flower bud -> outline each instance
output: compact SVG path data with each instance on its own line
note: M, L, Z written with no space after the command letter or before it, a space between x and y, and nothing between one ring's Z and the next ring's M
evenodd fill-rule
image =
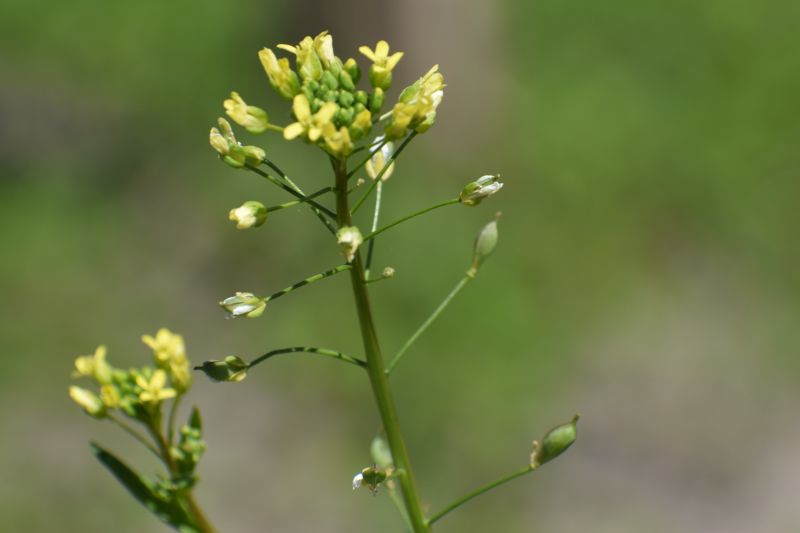
M253 145L250 145L241 147L241 151L244 156L246 163L253 166L256 166L260 164L266 159L266 155L265 151L261 148Z
M329 89L334 90L338 89L339 84L337 79L333 75L330 71L324 71L321 76L320 83L328 87Z
M287 100L292 100L295 95L300 91L300 84L296 73L291 69L288 59L284 58L278 59L271 49L265 48L257 53L272 87L282 97Z
M106 413L106 408L104 403L96 394L89 390L78 386L71 386L69 389L69 395L77 404L83 408L86 413L95 418L103 418Z
M337 239L337 243L341 245L344 254L348 263L352 262L355 256L356 251L363 241L362 235L359 229L354 226L346 226L339 229L336 234Z
M349 76L353 84L357 84L359 82L361 74L359 66L354 58L351 57L344 62L343 68Z
M380 111L384 103L385 95L384 91L380 88L376 88L373 93L369 99L369 107L370 111L374 114L378 114Z
M231 94L231 98L227 99L223 102L226 113L238 124L243 127L249 132L255 134L260 134L267 130L269 124L267 112L262 109L254 106L247 105L238 93L234 91Z
M221 360L216 360L206 361L200 366L194 368L200 370L206 374L210 379L220 382L238 382L244 380L247 374L248 364L240 358L236 356L230 355Z
M349 129L351 139L356 141L366 136L371 129L372 125L371 113L368 110L364 109L356 114ZM355 111L354 107L353 111Z
M229 220L236 222L237 229L246 229L260 226L267 220L267 211L265 206L261 203L257 201L247 201L240 206L229 211Z
M576 439L576 425L580 416L576 414L570 422L555 427L548 432L543 439L540 446L535 445L531 465L534 468L546 463L560 455L570 447Z
M473 250L473 258L471 266L467 273L470 277L474 277L484 260L492 254L497 243L498 237L498 233L497 222L501 213L497 213L494 220L485 225L479 232L475 240Z
M386 279L394 277L395 273L395 269L392 267L386 267L382 272L382 278Z
M460 194L459 198L461 202L466 205L473 206L480 204L482 200L498 192L503 186L499 175L485 175L466 185Z
M246 317L251 318L259 317L264 311L266 304L266 299L258 297L251 293L243 292L238 292L233 296L229 297L218 303L226 312L228 318Z

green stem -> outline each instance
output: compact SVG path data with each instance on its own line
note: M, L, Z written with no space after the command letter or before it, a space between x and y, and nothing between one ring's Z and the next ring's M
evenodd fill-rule
M379 220L380 211L382 194L382 183L379 182L377 187L375 203L372 226L370 231L372 232L376 231ZM365 277L368 281L370 277L370 270L374 251L375 239L369 241L365 269Z
M360 253L357 252L352 264L351 281L367 363L367 369L373 393L396 468L404 473L397 478L402 491L403 499L414 533L427 533L431 530L426 523L422 511L420 500L407 449L401 432L396 408L387 377L384 371L384 364L373 318L364 276L364 269ZM340 227L350 226L352 222L346 191L347 176L346 161L339 160L333 162L336 176L337 202L337 221Z
M267 213L291 207L304 203L308 202L309 200L327 193L332 191L334 189L331 187L326 187L306 196L306 200L295 200L272 206L267 207L266 209Z
M474 498L499 486L511 481L528 473L534 470L531 466L527 466L523 469L515 472L483 486L475 490L458 500L452 503L433 515L427 520L427 524L431 525L452 511Z
M313 200L308 199L303 193L298 191L296 186L293 188L270 174L252 165L246 165L246 168L254 172L267 179L274 184L292 195L300 199L309 203L317 212L322 213L335 220L336 216L332 211ZM325 219L326 226L329 226L329 221Z
M340 265L327 271L310 276L298 282L272 294L265 298L265 302L271 301L284 295L294 290L314 282L321 280L352 268L348 263L344 265Z
M363 241L365 242L375 237L381 233L393 227L406 221L439 208L455 204L460 202L459 198L454 198L418 211L406 216L372 232L363 237Z
M351 214L355 214L363 204L377 185L381 180L383 175L389 168L394 161L417 134L416 132L411 132L404 140L385 163L382 169L377 175L368 189L356 202L352 208Z
M298 353L298 352L319 354L341 360L355 365L361 367L366 367L367 363L363 360L337 351L322 348L312 347L291 347L287 348L283 348L270 351L252 360L248 365L248 369L276 355L288 353Z
M107 417L113 422L130 435L142 444L157 457L161 459L161 455L159 452L147 438L138 431L126 423L109 413Z
M175 420L180 402L182 397L183 396L179 395L173 400L170 410L167 427L167 442L171 447L174 443L175 425Z
M394 356L386 370L389 375L409 348L434 321L438 317L451 301L472 278L471 276L465 275L457 284L433 312L411 336Z

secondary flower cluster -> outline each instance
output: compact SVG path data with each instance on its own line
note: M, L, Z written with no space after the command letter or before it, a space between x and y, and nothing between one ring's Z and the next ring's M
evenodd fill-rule
M296 45L281 44L277 47L295 56L294 69L287 58L278 58L273 50L265 48L257 54L274 90L284 99L292 101L292 112L295 122L283 127L271 124L267 112L260 108L247 104L236 91L224 103L226 114L235 122L251 133L258 134L270 129L281 130L287 140L301 138L320 147L335 157L345 157L353 151L354 143L366 137L378 122L385 119L384 134L388 140L399 139L411 132L423 133L432 125L443 96L444 79L436 65L411 86L405 88L391 111L381 116L386 93L392 85L392 72L402 57L402 52L391 53L387 41L379 41L373 49L363 45L358 50L371 61L368 78L370 90L358 89L362 69L353 57L343 61L334 53L332 36L326 30L315 37L308 36ZM246 164L258 164L263 160L264 152L253 146L242 146L235 138L226 120L220 119L220 129L212 128L210 136L211 145L227 163L240 168Z
M160 406L163 401L183 394L189 389L192 380L190 362L186 356L183 337L162 328L153 336L146 335L142 337L143 342L153 350L154 367L133 368L126 370L112 367L106 360L106 346L99 346L92 355L79 356L75 361L74 378L90 378L100 387L98 392L82 387L72 385L69 389L69 394L88 414L96 418L105 418L112 410L119 410L129 417L145 422L157 420L160 414Z

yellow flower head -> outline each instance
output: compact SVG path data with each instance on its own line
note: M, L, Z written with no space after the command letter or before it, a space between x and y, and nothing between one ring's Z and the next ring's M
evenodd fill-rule
M101 384L106 384L111 382L112 376L112 368L106 361L106 346L102 345L98 347L93 355L79 356L75 361L75 370L72 377L91 377Z
M327 31L323 31L314 38L313 41L314 48L324 67L329 68L338 61L334 53L332 36Z
M109 384L101 386L100 391L100 397L103 403L107 408L112 409L117 408L120 404L121 397L118 388L114 385Z
M387 91L391 85L392 79L392 71L404 54L400 51L389 56L389 45L386 41L382 40L375 45L375 51L366 46L360 46L359 51L373 62L369 74L370 82L373 87L380 88Z
M165 371L161 369L156 369L151 375L149 380L142 375L137 375L136 379L136 383L142 390L139 394L139 399L143 404L156 405L162 401L176 396L176 390L169 388L164 388L167 379L167 375Z
M300 91L300 85L296 74L291 68L288 59L284 58L278 59L270 48L265 48L258 52L259 58L273 88L285 99L290 100Z
M295 54L296 58L297 69L301 77L305 80L319 80L322 74L322 63L315 47L315 40L308 35L296 46L284 44L280 44L276 47Z
M291 140L301 135L305 134L310 142L316 142L322 136L323 128L326 124L331 123L332 119L338 108L336 104L332 102L328 102L323 105L316 114L312 115L309 102L307 98L304 94L299 94L294 98L293 105L293 111L297 122L291 124L284 129L284 136L287 140Z
M155 361L161 366L165 365L175 358L185 358L185 346L183 336L173 333L169 330L165 328L160 328L154 337L149 335L143 335L140 340L153 350Z
M249 132L255 134L263 133L268 127L268 115L263 109L253 106L247 105L236 91L231 92L231 98L224 101L224 107L228 116L238 124L242 126Z
M337 130L335 126L332 122L328 122L322 127L323 136L327 150L332 154L340 157L349 155L353 149L353 144L347 127L343 126Z

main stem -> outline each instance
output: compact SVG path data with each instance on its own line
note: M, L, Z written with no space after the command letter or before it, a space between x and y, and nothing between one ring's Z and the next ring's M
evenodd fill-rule
M400 429L397 412L388 379L385 373L383 359L377 336L366 286L363 262L359 251L354 258L350 272L352 286L367 363L367 370L395 466L399 473L398 478L404 502L414 533L429 533L430 529L423 515L419 496L405 443ZM336 201L337 221L340 228L352 225L347 193L347 175L346 160L332 160L336 178Z

